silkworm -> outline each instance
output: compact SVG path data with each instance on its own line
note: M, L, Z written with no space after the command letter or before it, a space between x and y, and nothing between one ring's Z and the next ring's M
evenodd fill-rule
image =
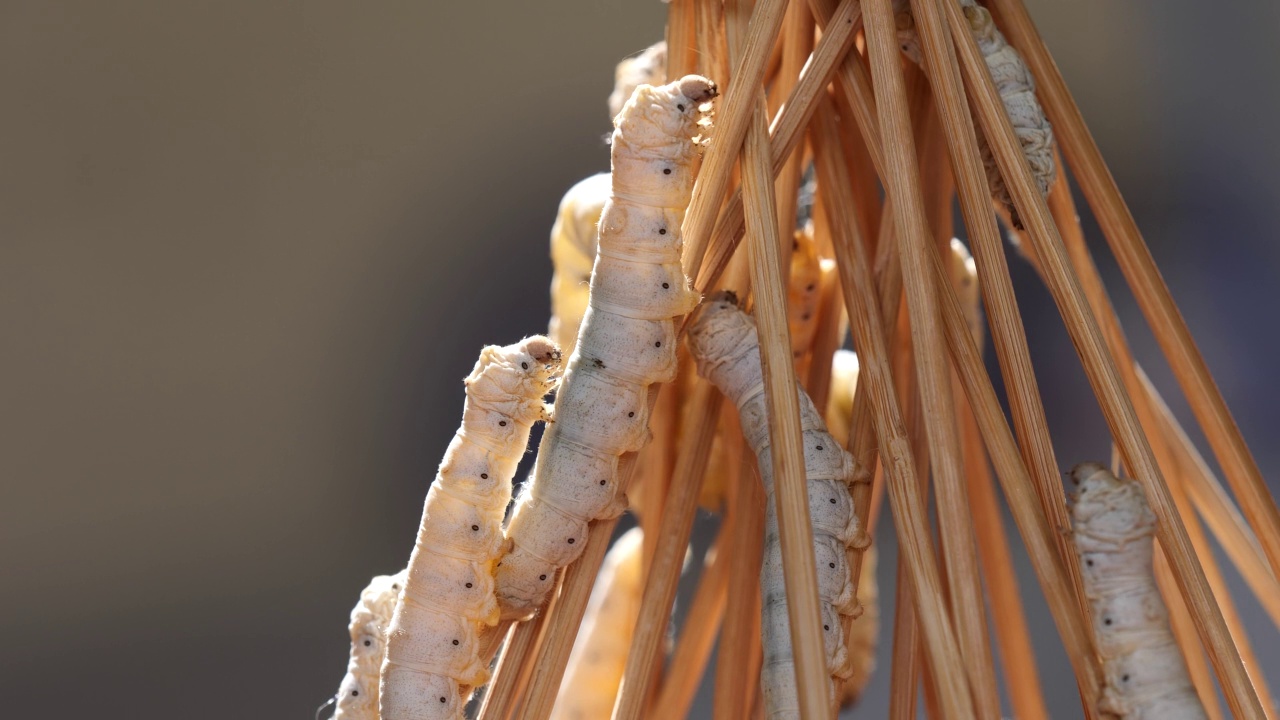
M567 353L572 351L588 302L590 277L596 254L598 223L605 203L611 194L610 173L597 173L575 184L563 197L551 233L551 257L553 264L551 291L552 314L548 336ZM665 82L666 41L660 41L638 55L622 60L616 68L614 88L609 98L610 118L615 117L639 84L657 85Z
M676 368L674 319L691 311L699 300L682 271L680 225L692 191L693 167L708 101L717 95L712 81L692 75L659 87L640 85L616 118L612 142L612 196L602 212L599 228L599 246L591 280L589 306L557 396L557 422L544 434L531 481L522 488L506 532L512 548L497 567L497 594L506 619L527 619L544 602L557 569L580 557L591 520L618 516L625 508L626 498L619 490L618 462L620 455L640 449L648 440L648 387L674 378Z
M1073 539L1081 561L1085 590L1092 610L1098 651L1102 658L1105 683L1098 710L1132 720L1195 720L1207 717L1189 678L1187 667L1169 626L1168 612L1157 586L1152 567L1155 518L1137 481L1120 479L1098 463L1081 463L1070 472L1077 489L1072 511Z
M496 624L499 614L494 591L493 566L502 550L502 520L511 496L511 481L526 448L533 422L550 419L550 409L542 399L553 388L562 353L546 337L536 336L506 347L485 346L471 374L465 379L466 395L462 423L450 444L427 495L415 546L411 555L402 593L388 629L388 646L381 672L381 720L460 718L466 701L459 691L460 686L479 686L488 680L487 660L480 659L479 634L482 626Z
M386 630L390 622L397 599L405 580L405 571L395 575L374 577L368 586L361 593L359 601L351 612L349 629L351 641L351 651L346 673L335 697L335 713L332 720L378 720L379 671L386 653Z
M735 297L723 293L704 305L690 327L689 344L700 374L710 380L737 406L745 439L757 455L758 467L767 495L764 558L761 573L763 650L764 654L761 679L767 718L800 717L775 504L769 433L757 329L751 319L737 307ZM855 614L858 607L845 558L847 546L861 535L848 487L854 473L854 460L827 431L820 414L801 387L799 391L806 477L828 670L833 677L846 678L852 671L839 616Z
M1035 81L1026 63L997 28L989 12L973 0L960 0L961 6L1007 112L1041 194L1046 195L1056 178L1053 130L1035 94ZM1015 229L1022 230L1022 224L991 150L984 137L979 132L979 145L993 198L1008 210ZM922 59L908 0L894 0L895 17L900 47L918 65Z
M609 717L612 713L638 617L644 578L642 574L642 531L638 526L622 535L609 551L596 581L580 632L573 648L551 717L555 720L585 720Z
M659 41L635 56L627 58L618 63L615 73L615 87L608 100L611 118L616 117L640 84L660 85L666 82L666 67L667 47L665 41Z

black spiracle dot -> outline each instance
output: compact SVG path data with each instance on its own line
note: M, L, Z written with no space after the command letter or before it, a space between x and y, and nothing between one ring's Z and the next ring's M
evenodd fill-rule
M1111 618L1105 618L1104 621L1104 625L1110 626L1113 622Z
M1122 682L1129 682L1130 678L1130 674L1126 674L1122 676Z
M357 696L359 695L359 691L357 690L352 690L351 695L353 696Z
M567 543L571 545L575 543L575 539L573 538L568 538L567 541Z
M830 629L829 625L825 624L823 626L824 631L829 631Z
M438 699L441 703L445 703L447 702L446 697L442 696Z
M481 473L480 477L483 479L488 479L489 477L488 473Z
M834 569L836 566L837 565L833 562L830 562L828 567Z
M460 645L460 641L456 639L452 640L452 645L456 646Z
M507 421L503 420L499 421L499 426L503 426L504 428L507 424Z
M367 647L371 646L372 644L371 640L367 639L363 641L364 646Z
M543 574L539 576L539 580L541 581L545 581L547 578L548 577L544 574Z
M677 104L677 107L679 111L683 111L685 110L685 106L682 104Z
M664 168L663 173L665 175L670 175L672 171L670 168Z
M526 362L522 362L521 365L522 369L527 370L528 368L528 363Z
M635 416L635 412L633 411L627 413L629 418L633 418Z
M473 588L473 583L469 582L468 581L465 585L466 588L469 589Z
M654 345L656 348L660 348L662 344L661 341L658 341L654 343Z
M657 232L661 235L666 235L667 233L667 229L665 228L660 228Z
M470 527L473 531L477 531L479 530L479 526L474 524Z
M829 501L832 504L837 504L837 499L835 498L830 498Z
M601 486L605 486L607 484L607 480L603 479L599 481L599 485Z
M1095 562L1091 559L1087 559L1089 560L1086 560L1086 565L1089 567L1093 567Z
M662 285L663 289L669 289L671 285L667 282L663 282Z
M816 450L820 451L824 450L824 446L820 445L816 445Z

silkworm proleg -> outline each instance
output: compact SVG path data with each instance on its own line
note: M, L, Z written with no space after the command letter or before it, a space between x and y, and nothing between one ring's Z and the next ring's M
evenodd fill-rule
M524 486L506 531L512 547L497 568L497 590L504 618L527 618L544 602L555 572L580 557L591 520L615 516L625 510L625 497L619 492L617 468L620 455L640 449L648 440L648 386L674 378L676 331L673 320L691 311L699 300L682 272L680 225L692 191L693 167L707 102L716 96L715 83L698 76L688 76L658 88L641 84L617 116L612 141L612 195L600 217L598 250L591 280L589 306L557 396L557 421L543 437L532 480Z
M550 409L542 399L552 389L561 358L559 349L545 337L536 336L507 347L484 347L472 373L465 379L466 393L462 424L450 444L427 496L417 538L407 569L403 590L389 626L386 657L381 669L380 720L424 720L428 718L461 719L466 700L458 689L487 682L487 661L480 659L479 633L482 626L496 624L499 614L494 591L493 566L502 550L502 520L511 496L511 480L525 451L533 423L550 418Z

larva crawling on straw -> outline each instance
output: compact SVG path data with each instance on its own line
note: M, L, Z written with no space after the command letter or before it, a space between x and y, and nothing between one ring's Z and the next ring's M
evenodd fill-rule
M609 173L598 173L582 180L570 188L563 197L551 233L550 252L554 268L551 286L552 315L549 326L549 337L566 352L572 352L588 301L590 277L596 254L597 226L604 206L610 195L611 182ZM665 82L666 41L660 41L637 56L625 59L618 64L615 75L615 86L609 98L610 118L615 117L639 84L659 85Z
M1077 489L1072 514L1074 544L1081 560L1085 591L1092 609L1098 652L1102 656L1105 685L1098 710L1129 720L1199 720L1207 716L1191 683L1185 662L1169 626L1168 612L1157 586L1152 567L1155 518L1137 481L1120 479L1098 463L1081 463L1070 472Z
M506 531L512 547L497 568L497 591L505 619L527 618L544 603L556 571L580 557L591 520L618 516L625 508L626 498L619 490L618 457L641 448L648 441L648 387L674 378L676 368L674 319L690 312L699 302L682 271L680 226L694 183L692 162L698 151L706 103L717 95L714 82L692 75L660 87L640 85L616 118L612 144L612 195L600 219L598 250L591 281L589 306L557 396L557 422L544 434L531 481L524 486Z
M591 718L606 718L611 715L622 679L639 612L644 580L642 573L642 530L637 526L621 536L609 550L595 584L578 637L571 654L551 716L553 720L587 720Z
M542 399L553 388L561 359L560 349L545 337L534 336L507 347L484 347L472 373L465 379L466 393L462 424L450 444L427 496L417 539L407 570L403 589L388 630L388 646L381 672L380 720L422 720L428 718L461 718L466 700L459 691L460 686L478 686L487 681L487 663L479 657L480 626L496 624L499 614L494 591L493 567L503 546L501 524L511 496L511 481L528 443L531 427L537 420L550 420L550 409Z
M690 326L689 343L700 373L718 387L738 408L745 440L758 456L758 467L767 493L764 557L761 573L763 652L761 680L767 718L795 718L800 716L775 504L770 445L758 336L753 321L739 309L732 294L724 293L704 305ZM854 472L854 460L827 431L822 418L803 389L799 390L805 466L828 669L832 677L847 678L852 670L839 616L856 614L858 607L845 558L847 545L865 539L859 528L848 487Z
M997 28L989 12L973 0L960 0L961 6L1013 126L1041 194L1046 195L1056 179L1053 130L1035 94L1035 80L1026 63ZM1015 230L1022 230L1021 222L988 144L980 135L979 139L982 156L993 198L1008 210ZM900 44L904 52L918 65L922 60L908 0L895 0L894 6Z
M405 579L405 571L389 576L376 576L361 593L359 601L351 612L349 629L351 640L351 651L346 673L335 697L335 713L332 720L378 720L379 671L386 653L386 630L390 623L397 599Z

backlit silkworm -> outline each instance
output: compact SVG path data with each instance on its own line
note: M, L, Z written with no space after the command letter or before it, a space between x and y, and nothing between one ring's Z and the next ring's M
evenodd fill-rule
M586 720L609 717L612 712L638 617L644 580L642 573L642 530L637 526L621 536L609 551L597 579L557 697L552 716L553 720Z
M552 229L550 251L553 264L551 291L552 316L549 327L549 337L567 353L572 352L588 301L590 277L596 254L597 226L605 203L611 194L610 173L599 173L576 183L563 197ZM615 75L615 86L609 99L610 117L615 117L639 84L657 85L665 82L666 41L660 41L637 56L625 59L618 64Z
M487 661L480 658L479 634L482 626L496 624L499 615L494 590L493 568L503 544L501 525L511 494L511 480L525 451L533 422L550 419L550 409L542 400L551 389L562 358L559 349L545 337L533 336L509 347L486 346L470 375L465 379L466 393L462 424L450 444L427 495L417 539L406 572L405 585L388 629L388 646L381 672L381 720L421 720L427 718L461 718L465 700L458 687L480 685L488 680Z
M975 39L987 65L1041 193L1045 195L1054 182L1056 175L1053 131L1035 94L1034 78L1021 56L1006 40L995 24L989 12L973 0L959 0ZM1015 229L1022 230L1021 223L989 146L979 132L979 144L993 198L1008 209ZM917 36L907 0L895 0L894 8L899 41L904 53L919 65L921 60Z
M1081 463L1070 472L1077 489L1072 511L1073 537L1081 561L1085 591L1090 603L1106 681L1098 710L1131 720L1195 720L1207 717L1191 683L1185 662L1170 629L1167 609L1158 590L1152 567L1155 518L1137 481L1122 480L1098 463Z
M817 331L817 317L819 298L819 286L822 276L821 264L811 226L803 230L798 230L794 232L788 287L788 317L793 357L798 358L808 352Z
M693 169L705 106L717 93L714 82L692 75L659 87L640 85L617 117L612 142L612 195L601 216L599 247L591 281L589 306L557 396L557 422L544 434L531 481L524 486L506 531L512 547L497 568L497 591L504 618L527 618L544 602L557 570L581 556L590 521L620 515L627 501L619 490L618 457L639 449L648 441L648 387L673 378L676 370L674 319L691 311L699 302L682 271L680 225L692 191Z
M761 573L763 662L761 680L767 718L793 718L800 717L775 504L768 422L757 331L751 319L738 308L732 294L722 294L702 306L689 331L689 344L700 374L710 380L737 406L745 439L757 455L758 467L767 494L764 557ZM861 535L848 487L854 472L854 460L829 433L807 393L799 389L807 486L828 670L833 677L847 678L851 671L849 654L844 641L840 615L854 614L858 608L845 558L847 546Z
M644 84L656 86L666 82L666 65L667 47L665 41L659 41L634 57L627 58L617 64L615 75L615 87L609 98L610 117L615 118L639 85Z
M378 720L379 671L386 653L386 630L390 623L398 596L405 580L405 571L389 576L376 576L361 593L359 602L351 612L349 629L351 640L351 651L346 673L336 696L334 720Z

